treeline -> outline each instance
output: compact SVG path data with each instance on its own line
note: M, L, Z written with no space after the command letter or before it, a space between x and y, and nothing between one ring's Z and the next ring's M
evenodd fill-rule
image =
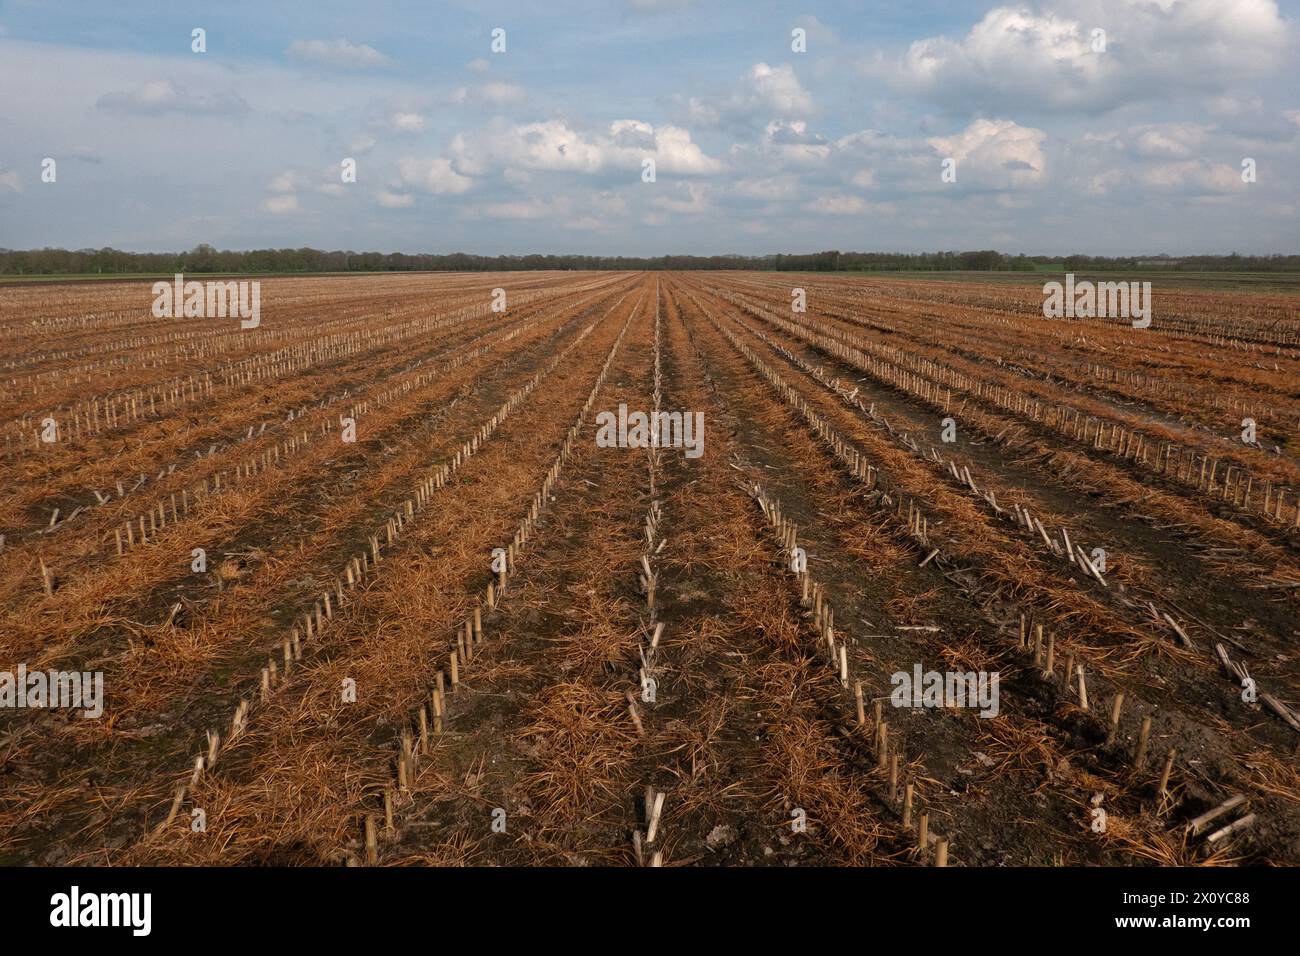
M1063 271L1148 270L1159 270L1179 272L1222 272L1287 273L1300 272L1300 255L1243 256L1233 253L1226 255L1175 257L1163 256L1143 256L1116 258L1084 256L1080 255L1038 259L1045 264L1061 265Z
M0 275L36 275L220 273L278 273L557 270L712 270L716 269L780 271L976 271L1029 272L1056 269L1067 271L1141 270L1271 272L1300 272L1300 255L1247 256L1125 257L1007 255L994 250L921 253L874 253L827 251L804 254L633 257L562 255L486 256L463 254L415 254L316 250L311 248L221 251L205 244L181 253L133 253L110 248L69 251L64 249L0 250Z

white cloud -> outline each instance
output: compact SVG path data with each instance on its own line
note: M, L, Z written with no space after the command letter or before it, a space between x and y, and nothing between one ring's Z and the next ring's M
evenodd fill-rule
M425 118L417 112L398 112L391 115L388 121L391 128L402 133L418 133L424 130L426 123Z
M491 202L465 209L466 217L523 221L546 221L549 226L592 231L609 231L617 221L627 214L628 206L624 197L612 191L604 190L578 196L566 194L523 198L499 202Z
M810 132L805 121L778 121L769 122L764 130L761 148L764 153L779 156L783 162L798 165L815 165L825 162L832 149L823 136Z
M1162 163L1144 169L1139 176L1145 187L1161 190L1174 191L1184 195L1227 194L1244 190L1247 186L1241 179L1241 168L1221 163L1215 163L1202 160L1186 160L1178 162Z
M267 185L268 190L286 199L296 199L296 194L302 191L314 192L335 197L339 197L345 194L345 187L339 180L338 167L322 167L310 170L290 169L282 172L272 178ZM270 211L288 211L289 207L282 209L274 209Z
M353 43L345 38L333 40L294 40L285 52L290 58L336 68L349 69L365 69L389 66L393 61L368 45Z
M1256 95L1239 96L1226 94L1208 97L1205 102L1206 109L1215 116L1229 117L1248 112L1261 112L1264 108L1264 102L1262 98Z
M670 212L696 215L706 212L710 207L708 190L701 184L693 182L684 182L665 190L653 200L653 205Z
M551 209L545 202L538 200L525 200L490 204L483 206L481 210L483 214L491 218L512 219L539 219L548 217L551 213Z
M1208 127L1192 123L1167 123L1147 126L1134 130L1132 134L1132 150L1137 156L1186 159L1204 147L1211 131Z
M834 29L821 21L813 14L803 14L790 21L790 28L798 27L805 30L808 39L810 52L823 45L829 45L837 42L838 38Z
M758 102L769 111L769 115L780 117L794 117L806 115L812 108L811 96L803 88L789 63L774 67L761 62L751 68L750 79L753 90Z
M263 204L262 208L266 211L275 214L282 214L292 212L298 210L298 201L296 195L292 194L284 194L268 198Z
M519 103L527 98L526 90L522 87L517 85L503 82L491 82L478 88L477 93L484 101L496 105L505 105Z
M870 203L858 196L847 194L832 194L819 197L802 205L804 210L821 215L833 215L842 216L863 215L876 209L875 205Z
M442 157L435 157L431 159L404 158L398 162L400 185L414 187L433 194L462 194L474 186L474 179L460 174L454 169L450 160Z
M622 217L628 213L628 203L625 197L613 191L606 190L588 196L584 201L584 205L589 211L598 213L601 217L610 218Z
M1045 173L1046 159L1041 147L1046 135L1043 131L1020 126L1011 120L990 120L980 119L971 123L960 133L947 137L934 137L927 141L940 157L957 160L958 182L971 182L973 172L979 185L1006 187L1030 184L1041 180Z
M415 199L413 195L399 193L387 190L382 190L378 195L377 200L380 206L392 209L411 207L414 203Z
M673 126L655 127L637 120L619 120L610 124L605 131L588 133L572 128L563 119L507 126L500 125L456 135L450 149L459 170L472 175L484 175L495 170L596 174L615 169L640 171L643 158L655 158L657 172L687 175L707 175L720 172L725 166L704 154L687 130Z
M233 115L247 112L250 106L235 92L220 92L212 94L193 94L167 80L153 80L131 90L106 93L97 100L96 108L109 112L142 115L160 115L166 113Z
M1293 247L1300 185L1285 173L1300 162L1300 102L1295 96L1296 47L1287 48L1282 74L1262 73L1279 59L1267 30L1285 42L1294 32L1268 0L1240 0L1229 23L1218 0L990 0L907 37L890 61L898 90L851 71L859 40L811 37L809 56L788 55L788 27L812 23L797 7L778 15L761 54L709 41L726 18L711 10L647 21L592 8L586 23L609 57L550 72L506 73L516 61L488 56L485 45L407 70L324 69L250 50L206 56L150 54L138 45L93 47L0 38L0 88L25 90L0 109L3 142L42 144L31 158L0 168L0 244L185 248L199 237L232 248L272 244L338 245L337 211L354 211L348 242L360 247L420 251L440 242L421 206L452 213L466 248L520 252L599 248L613 252L736 251L812 248L984 248L1006 236L1006 251L1186 252L1189 248L1285 251ZM38 156L70 157L89 146L103 161L69 168L72 192L38 185ZM596 80L615 60L646 69L632 101ZM908 40L943 32L931 71L903 72ZM1092 68L1083 49L1094 24L1108 29L1107 58ZM362 183L340 184L339 161L348 155L361 161ZM330 37L351 30L318 17L301 35ZM1260 183L1240 184L1240 157L1260 160ZM940 183L940 159L959 155L957 184ZM642 158L655 158L660 179L653 186L640 183ZM647 41L647 32L677 44L670 63ZM558 26L538 21L537 48L555 39ZM410 44L437 43L436 32L411 33ZM892 208L888 229L869 228ZM713 96L700 80L721 77ZM683 108L693 93L698 123ZM812 5L829 21L832 7Z
M721 96L691 97L686 104L686 113L690 122L709 127L750 128L770 120L798 120L806 117L813 109L812 97L801 84L790 64L771 66L764 61L754 64L731 93Z
M451 101L457 105L470 104L493 106L505 106L519 104L527 100L527 91L521 86L503 82L489 82L476 87L461 86L451 93Z
M454 138L450 148L459 166L470 172L486 172L493 168L508 166L518 169L591 173L604 167L605 157L599 145L585 138L560 119L460 134Z
M733 195L743 198L770 201L788 200L798 197L802 191L799 179L792 175L745 178L736 181L730 190Z
M656 130L654 136L654 153L658 170L673 173L689 175L707 175L719 172L724 168L722 163L705 155L697 144L693 143L689 131L675 126L664 126Z
M1131 102L1190 91L1219 92L1236 83L1243 74L1259 74L1278 66L1289 43L1288 30L1273 0L1045 0L1037 8L1002 6L992 9L961 39L938 36L916 41L896 63L875 65L900 87L953 108L1004 112L1013 107L1046 108L1100 112ZM1105 30L1105 51L1094 50L1093 30Z
M353 155L363 155L370 152L377 144L376 139L372 136L365 134L361 134L354 137L349 142L347 146L348 152Z

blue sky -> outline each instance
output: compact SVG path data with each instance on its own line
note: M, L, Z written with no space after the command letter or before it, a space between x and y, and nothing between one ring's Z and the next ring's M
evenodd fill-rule
M731 3L683 0L611 0L605 3L93 3L0 1L0 245L177 249L205 242L224 248L283 246L434 252L631 254L983 248L1046 253L1300 252L1300 52L1295 3L1270 0L1029 0L1025 2ZM206 53L190 50L194 28L206 30ZM506 30L506 52L491 51L492 29ZM356 160L356 182L342 182L343 159ZM791 49L794 28L806 31L806 53ZM41 180L46 158L55 159L55 182ZM1255 182L1242 181L1245 159L1254 159ZM655 182L642 181L646 159L655 161ZM956 181L940 177L948 159Z

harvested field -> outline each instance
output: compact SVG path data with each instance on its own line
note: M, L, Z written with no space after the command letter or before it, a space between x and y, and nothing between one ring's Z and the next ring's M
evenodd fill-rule
M0 669L13 701L0 708L0 862L10 865L1124 866L1300 863L1300 311L1289 291L1156 286L1149 329L1119 319L1045 319L1038 287L996 281L699 271L459 273L262 279L259 325L228 319L153 317L149 281L0 286ZM96 706L29 697L18 676L54 673L103 680Z

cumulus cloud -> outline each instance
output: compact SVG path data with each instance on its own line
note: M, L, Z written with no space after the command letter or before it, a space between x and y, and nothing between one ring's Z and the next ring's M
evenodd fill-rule
M357 155L363 155L370 152L377 144L375 137L367 134L359 134L351 139L347 145L347 149L350 154Z
M800 82L791 64L772 66L764 62L755 63L731 92L716 96L692 97L686 102L686 112L691 122L706 126L739 129L751 128L772 120L796 120L806 117L813 109L812 97Z
M514 219L538 219L548 217L551 213L551 208L546 202L534 199L488 204L480 208L482 213L491 218Z
M707 175L719 172L724 168L724 164L705 155L697 144L692 142L691 134L683 128L672 126L663 126L654 131L654 154L658 169L671 173L690 175Z
M495 168L511 167L516 169L589 173L599 171L605 163L605 157L599 144L586 138L560 119L458 134L452 141L451 150L461 168L473 173L486 173Z
M463 86L452 92L450 100L457 105L470 105L505 106L519 104L527 100L527 92L523 87L505 82L490 82L475 87Z
M287 169L274 176L267 184L266 188L272 195L263 201L261 209L274 214L282 214L297 211L299 207L299 193L304 191L339 198L345 194L345 187L339 180L337 167L326 166L313 169Z
M1290 41L1275 0L1089 0L1083 3L1049 0L1039 6L1000 6L991 10L961 38L937 36L915 41L896 62L880 62L874 65L899 87L955 110L1000 111L1013 107L1064 109L1098 113L1143 99L1191 91L1222 92L1244 73L1259 74L1278 66Z
M388 125L395 131L402 133L419 133L425 129L426 123L425 119L421 114L413 112L397 112L390 115L388 119Z
M696 215L706 212L710 207L710 193L707 187L700 183L684 182L675 185L655 196L653 205L668 212Z
M281 193L292 192L296 190L298 183L298 175L290 170L279 175L272 180L268 187L271 191Z
M355 44L345 38L331 40L316 39L293 41L284 53L292 59L334 68L355 70L390 66L392 61L374 48L363 44Z
M1187 160L1179 162L1161 163L1147 168L1140 173L1142 185L1155 189L1172 191L1187 195L1228 194L1244 190L1247 185L1242 181L1240 168L1223 163L1216 163L1203 160Z
M604 190L584 195L564 194L526 197L466 207L462 218L474 218L523 221L545 221L548 225L569 229L607 231L613 228L616 222L627 214L628 208L626 199L613 191Z
M731 194L740 198L766 201L785 200L799 197L802 191L800 181L797 176L787 174L778 176L762 176L748 177L737 180L730 189Z
M777 15L762 55L714 39L720 22L712 9L648 22L627 17L625 4L589 10L586 25L603 46L600 58L553 71L513 74L514 60L489 56L485 45L410 73L386 67L353 39L281 41L270 61L254 51L213 57L148 53L146 44L92 47L0 38L0 87L39 74L51 80L6 103L5 142L45 143L29 160L0 168L0 244L106 245L145 235L158 249L193 244L192 228L233 247L283 242L329 245L339 209L355 212L350 242L375 248L427 249L432 234L420 209L435 204L458 222L466 247L512 251L588 247L568 230L592 230L609 251L768 251L781 248L986 247L1005 237L1007 251L1181 251L1208 243L1246 251L1290 250L1300 187L1285 172L1300 162L1300 102L1295 99L1295 30L1270 0L988 0L953 19L950 3L918 4L907 24L923 23L862 75L862 40L830 34L811 16L841 16L825 2ZM62 191L42 188L35 160L49 152L62 164L88 143L103 160L68 177L97 187L79 195L75 215L60 207ZM194 150L232 122L238 120L242 142L254 143L235 177L220 150ZM635 101L597 79L616 61L643 67ZM570 40L558 22L539 17L528 45L539 50ZM671 56L628 28L629 22L673 38ZM789 55L788 29L809 29L809 56ZM342 157L361 162L361 184L340 183ZM297 30L306 38L338 35L323 17ZM1241 157L1259 159L1259 183L1240 183ZM940 162L957 159L958 182L940 182ZM658 183L640 183L645 158L656 160ZM1092 50L1092 29L1107 29L1105 53ZM417 33L410 43L437 42L436 33Z
M1138 156L1183 159L1189 158L1204 148L1211 131L1209 127L1193 123L1167 123L1144 126L1131 131L1132 152Z
M1071 153L1075 168L1073 179L1080 180L1088 194L1101 196L1116 194L1133 199L1149 196L1153 192L1182 195L1188 199L1221 196L1243 192L1248 186L1242 182L1239 159L1252 152L1248 142L1212 124L1173 122L1135 125L1126 129L1085 136Z
M262 208L266 211L275 214L284 214L298 210L298 201L296 195L291 193L271 197L264 201Z
M781 117L802 116L812 109L812 98L802 86L789 63L774 67L761 62L751 69L749 78L754 102L769 111L770 115Z
M841 216L859 216L886 213L890 211L890 206L870 202L859 196L841 193L824 195L802 205L801 209L818 215Z
M1039 187L1048 180L1048 133L1007 119L973 121L945 135L928 137L902 137L866 128L831 140L809 131L804 123L770 123L757 143L734 145L730 157L736 181L726 194L736 199L776 203L803 202L806 210L827 215L885 208L874 204L922 196L964 196L974 192L995 193ZM941 162L948 157L954 158L959 169L957 183L941 183Z
M1042 180L1045 174L1046 160L1041 146L1047 134L1040 130L1021 126L1010 120L982 120L977 120L953 136L932 138L927 141L940 157L956 159L959 182L975 183L986 187L1007 188L1032 184Z
M381 190L378 195L377 200L380 206L388 209L406 208L413 205L415 201L415 197L409 194L400 193L388 190Z
M456 171L449 159L442 157L427 159L405 158L398 162L399 181L401 185L416 188L432 194L463 194L473 187L475 180Z
M195 94L166 80L157 80L145 83L131 90L106 93L97 100L96 108L108 112L141 115L159 115L170 113L221 115L234 115L247 112L250 106L234 91L205 94Z
M562 119L515 125L496 125L485 129L458 134L452 141L450 151L459 170L471 175L483 175L499 170L562 172L590 175L615 170L640 170L643 158L654 158L657 172L685 175L707 175L720 172L725 165L705 155L687 130L672 126L655 127L637 120L617 120L601 131L584 131L573 128Z
M824 137L809 130L805 121L778 121L767 123L759 146L763 153L778 156L783 163L798 165L817 165L823 163L830 155L831 147Z
M798 27L804 29L809 43L809 49L813 50L814 46L828 45L838 42L836 31L814 15L805 13L790 21L790 28Z

